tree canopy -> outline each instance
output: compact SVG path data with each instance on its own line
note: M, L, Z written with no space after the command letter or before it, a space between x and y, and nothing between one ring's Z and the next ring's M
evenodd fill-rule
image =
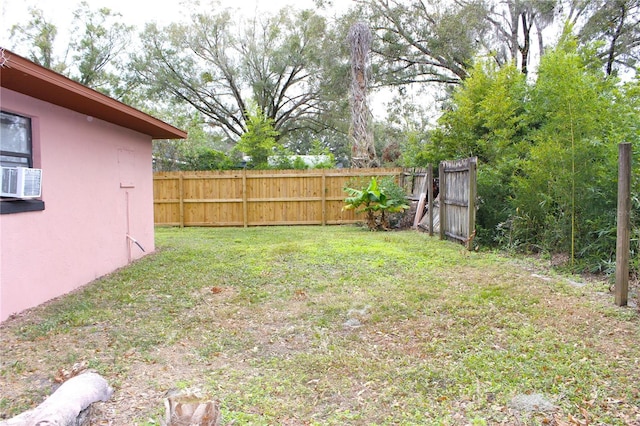
M330 152L342 165L350 164L349 118L350 52L347 34L354 22L363 22L371 31L371 53L363 66L373 96L383 90L386 118L378 117L366 131L376 135L374 148L386 164L417 166L474 155L480 159L478 186L481 199L478 215L478 240L485 244L544 252L562 250L594 270L610 269L615 232L615 175L616 143L632 142L635 154L640 156L640 80L637 73L640 56L640 0L356 0L347 12L333 19L317 10L283 9L276 13L250 17L236 16L229 11L203 12L194 6L190 21L161 26L150 22L131 44L132 29L117 21L118 14L108 9L91 10L85 1L74 14L75 24L63 54L59 54L59 28L37 9L31 9L31 21L12 27L14 50L35 61L189 130L187 141L157 141L154 146L156 162L170 168L237 168L240 153L251 155L253 167L266 167L269 154L289 155ZM639 229L640 205L634 197L633 227ZM640 170L635 166L634 191L640 192Z
M299 129L318 127L322 110L320 86L323 73L321 67L322 44L326 23L322 17L310 11L299 11L285 9L274 15L268 15L236 21L228 11L212 14L194 14L189 24L172 24L164 29L150 23L141 35L142 49L132 56L132 64L140 81L152 93L171 96L171 101L187 103L207 118L207 124L223 131L229 139L237 141L248 129L248 106L252 101L272 122L280 137Z
M528 81L513 66L498 68L490 62L479 64L453 95L451 109L444 113L430 142L425 148L429 161L477 155L481 163L478 184L482 201L478 216L479 238L486 244L498 243L505 246L534 251L571 253L571 260L595 270L606 271L614 264L617 162L617 144L623 142L633 143L636 152L640 151L638 79L625 83L606 74L593 59L593 48L579 46L575 37L567 33L559 44L543 56L536 81Z
M125 50L131 39L133 28L118 21L121 15L107 8L91 9L87 1L82 1L73 13L73 21L67 45L63 46L64 54L57 54L58 28L44 16L42 9L30 8L31 19L25 24L16 24L11 27L11 38L16 44L18 50L26 49L26 57L38 64L61 73L83 84L118 98L123 94L121 84L124 74L122 66Z
M629 70L636 67L640 58L640 0L598 0L583 3L580 15L584 15L584 24L579 32L580 39L584 42L595 42L598 46L596 54L604 65L605 72L609 75L619 69Z
M362 13L370 23L374 38L373 50L376 54L375 69L376 78L379 85L405 85L411 83L458 83L468 76L468 69L472 64L478 48L477 42L486 29L486 23L483 18L484 10L480 4L472 3L451 5L444 2L426 1L376 0L357 0Z

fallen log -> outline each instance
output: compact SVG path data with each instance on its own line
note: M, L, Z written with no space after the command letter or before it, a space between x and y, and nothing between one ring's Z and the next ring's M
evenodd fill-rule
M98 401L106 401L113 395L113 390L102 376L93 372L87 372L71 378L65 382L51 395L45 401L35 408L10 419L0 422L0 426L77 426L83 424L82 415L91 404Z

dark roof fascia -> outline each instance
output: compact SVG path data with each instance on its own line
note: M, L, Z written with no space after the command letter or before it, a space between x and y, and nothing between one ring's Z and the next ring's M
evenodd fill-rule
M7 89L81 113L148 135L155 139L183 139L187 137L187 133L152 116L72 80L60 74L32 62L4 48L3 55L4 60L0 60L0 86Z

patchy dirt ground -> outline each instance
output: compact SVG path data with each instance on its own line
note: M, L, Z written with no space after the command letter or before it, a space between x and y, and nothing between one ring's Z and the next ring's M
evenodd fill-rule
M252 363L256 358L274 356L284 357L313 350L311 332L292 325L290 320L305 310L304 305L307 295L301 290L284 311L265 309L258 315L246 309L238 309L234 318L225 320L225 330L232 330L252 341L255 346L240 356L231 356L223 351L213 354L205 361L196 355L199 345L192 336L185 338L178 337L170 347L161 345L146 353L131 350L123 355L127 364L126 371L118 372L110 378L117 390L109 402L93 404L91 425L157 424L163 416L163 402L167 394L182 383L186 390L198 392L204 378L213 371L221 371L233 364L232 370L251 377L262 374ZM3 400L24 400L24 409L44 398L56 389L62 376L61 368L71 368L63 360L87 359L86 353L74 357L73 343L78 340L91 340L97 354L110 346L108 324L96 324L84 330L30 341L22 340L16 332L25 324L31 324L41 321L39 308L15 317L2 326L1 342L4 354L11 353L13 368L18 374L4 374L1 387ZM430 337L419 330L433 329L434 325L429 319L423 318L392 325L382 333L366 327L368 313L361 311L350 316L358 319L353 326L346 325L342 333L357 335L359 339L373 343L376 347L422 357L420 343ZM593 320L593 313L574 304L574 300L556 299L544 300L550 310L570 312L571 323L588 324ZM217 287L203 296L204 303L199 309L224 305L234 298L235 289ZM588 414L581 418L551 413L539 421L543 424L570 425L588 425ZM354 409L352 397L376 399L376 395L365 383L352 395L344 395L333 401L333 405ZM604 403L638 415L626 414L626 425L640 425L640 407L632 408L626 400L609 400ZM615 334L625 341L627 337L636 334L633 329L638 323L618 323L615 328L607 331L603 327L598 333ZM615 359L620 351L619 340L602 339L594 349L609 354ZM568 326L566 317L547 318L547 325L560 328ZM292 418L280 424L296 425L311 424L304 420ZM509 424L519 418L515 411L501 424ZM507 406L497 408L505 413L513 410ZM551 279L543 275L533 274L542 281ZM539 407L530 406L530 411L535 412ZM50 369L56 365L60 366L57 371ZM203 312L192 314L199 318ZM310 383L322 380L311 378ZM211 317L213 327L217 321ZM600 295L605 300L609 295ZM50 363L55 358L59 363Z
M640 425L640 329L635 308L613 308L605 282L568 280L520 261L493 269L481 255L454 248L447 256L458 256L451 268L431 271L428 282L439 284L431 289L410 272L360 284L336 263L326 271L304 268L283 276L282 268L296 268L289 259L299 247L290 241L286 247L271 248L279 269L256 268L256 282L247 279L249 272L185 289L184 308L177 309L176 294L156 287L152 279L148 293L135 285L118 294L118 304L92 304L88 319L80 316L90 302L72 296L23 313L0 325L0 417L6 418L36 405L56 389L75 363L102 373L116 390L111 400L93 406L92 425L157 425L164 412L163 399L173 390L199 391L207 397L220 400L226 424L473 424ZM512 401L519 395L537 395L540 391L556 409L544 412L517 408ZM184 274L169 278L174 287L193 279L187 267ZM95 293L97 297L116 283L107 279ZM403 236L377 237L386 246ZM160 256L154 262L178 265L174 259ZM141 276L150 276L149 265L141 263ZM160 324L148 323L157 313ZM320 282L306 282L317 275ZM158 276L171 273L163 269Z

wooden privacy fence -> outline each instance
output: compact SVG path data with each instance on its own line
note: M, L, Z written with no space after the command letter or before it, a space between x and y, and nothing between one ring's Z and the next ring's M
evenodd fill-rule
M477 187L476 183L477 169L477 157L461 160L441 162L439 168L439 185L440 191L439 195L440 213L440 239L447 237L464 242L470 249L472 241L475 236L475 222Z
M169 172L154 173L154 216L156 225L175 226L242 226L281 225L322 225L355 223L363 220L363 216L351 210L343 211L345 195L343 188L351 181L358 180L353 186L360 186L362 182L367 182L371 176L401 176L403 169L399 168L376 169L292 170Z
M477 174L477 157L460 160L441 162L438 168L439 178L435 179L432 165L424 169L414 169L409 172L405 171L401 180L410 198L418 202L414 227L420 226L428 231L432 235L437 232L442 240L446 238L461 241L470 249L475 235L475 221L477 190L476 180Z
M476 158L462 160L441 162L439 168L439 182L433 178L433 168L419 169L408 169L396 168L313 170L210 171L158 172L154 174L154 208L155 224L163 226L235 226L292 225L322 225L345 224L363 221L364 217L352 210L343 210L345 196L344 186L364 187L372 176L393 176L405 190L411 200L419 201L416 222L420 222L430 233L439 232L440 239L449 238L468 243L475 237L476 183ZM421 217L425 207L427 214Z

